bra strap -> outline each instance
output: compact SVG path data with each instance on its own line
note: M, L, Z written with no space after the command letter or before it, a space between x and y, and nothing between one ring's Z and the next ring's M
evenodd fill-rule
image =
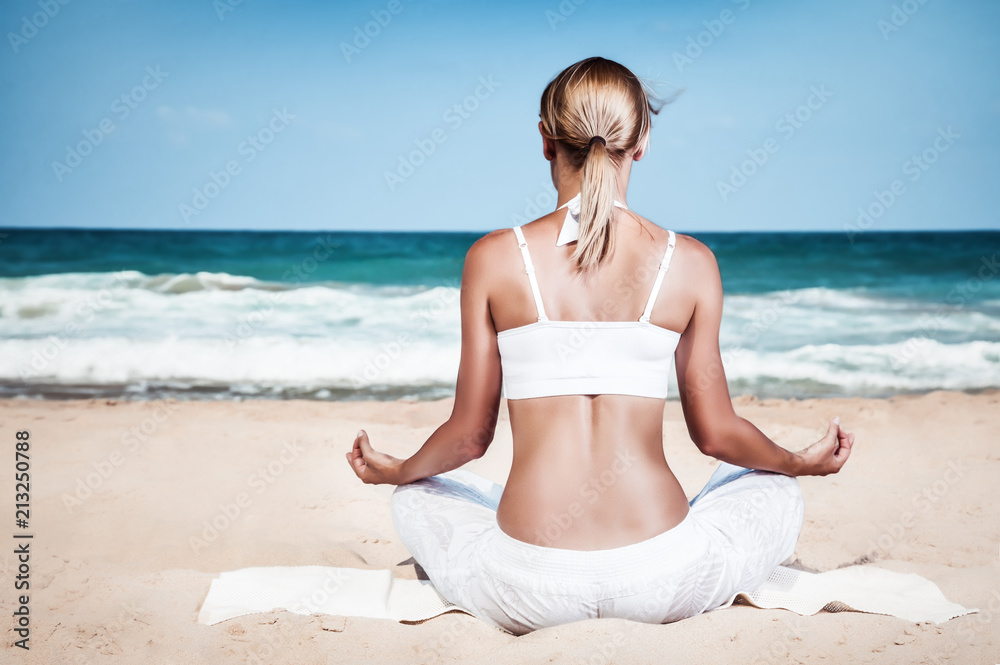
M520 226L515 226L513 229L519 244L522 255L525 268L529 281L535 302L539 321L548 321L541 298L540 292L535 274L535 270L531 260L526 241Z
M668 246L659 267L652 291L640 321L648 323L655 302L665 274L668 270L674 249L676 238L675 233L671 230L669 234Z

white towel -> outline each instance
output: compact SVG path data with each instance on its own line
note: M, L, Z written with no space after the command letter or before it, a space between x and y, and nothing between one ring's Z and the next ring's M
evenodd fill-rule
M390 619L410 622L424 620L452 610L462 610L442 597L429 582L393 578L391 570L368 570L315 566L298 567L256 567L223 573L213 581L199 614L198 623L209 625L252 613L267 612L279 608L298 614L320 614Z
M425 620L449 611L466 611L443 598L429 582L393 578L391 570L364 570L348 568L307 566L303 567L256 567L223 573L213 581L199 614L198 623L210 625L240 616L282 608L298 614L322 614L390 619L406 622ZM872 566L854 566L821 573L810 573L779 566L757 590L736 595L723 607L729 607L738 596L759 608L784 608L802 615L811 615L821 611L853 611L891 615L914 622L932 621L937 623L978 611L948 601L935 584L915 574L903 574Z
M729 606L738 597L760 608L784 608L802 615L813 615L823 609L830 612L851 611L889 615L915 622L931 621L938 623L978 611L948 601L934 583L916 574L904 574L868 565L857 565L820 573L811 573L780 566L774 570L765 582L754 591L737 594L724 607Z

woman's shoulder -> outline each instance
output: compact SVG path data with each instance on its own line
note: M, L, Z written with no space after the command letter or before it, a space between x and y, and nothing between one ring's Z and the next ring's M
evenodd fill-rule
M466 261L487 261L495 257L500 251L505 253L512 247L516 249L517 245L512 228L503 228L489 232L475 241L466 253Z
M721 275L714 252L706 244L694 237L683 233L675 232L675 243L668 269L670 280L680 291L694 294L696 298L709 297L714 299L721 288Z
M717 261L714 253L709 247L699 240L689 235L675 232L676 239L674 255L679 260L683 260L687 266L689 271L718 271Z
M675 235L675 243L670 266L680 266L678 270L694 277L703 276L718 271L717 261L713 251L706 245L696 238L686 234L674 231L642 217L646 227L646 233L653 233L653 239L657 246L666 249L670 233Z
M519 255L519 244L515 235L515 227L505 227L490 232L475 241L467 253L467 258L488 258L499 253L504 256L511 255ZM541 236L552 233L554 238L556 232L552 230L551 222L548 218L554 213L526 223L519 226L525 236L529 247Z
M720 270L715 254L706 244L689 235L678 233L674 253L669 270L675 274L675 280L682 290L689 292L699 302L720 303L722 296L723 288Z
M514 256L518 251L518 244L511 228L503 228L488 233L475 241L467 251L465 258L463 270L463 279L471 279L492 281L505 271L497 269L518 257Z

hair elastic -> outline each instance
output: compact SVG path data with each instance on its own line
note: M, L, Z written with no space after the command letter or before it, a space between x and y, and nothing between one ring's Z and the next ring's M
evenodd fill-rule
M606 148L606 141L604 137L598 136L594 136L590 141L588 145L588 148L592 146L595 142L600 141Z

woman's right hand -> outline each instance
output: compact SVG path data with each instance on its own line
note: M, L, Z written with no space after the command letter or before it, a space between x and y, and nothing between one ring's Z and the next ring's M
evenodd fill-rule
M840 427L839 416L830 421L827 433L820 440L797 453L800 460L800 469L795 475L810 475L823 476L836 473L843 467L849 457L855 438L853 433L848 433Z

